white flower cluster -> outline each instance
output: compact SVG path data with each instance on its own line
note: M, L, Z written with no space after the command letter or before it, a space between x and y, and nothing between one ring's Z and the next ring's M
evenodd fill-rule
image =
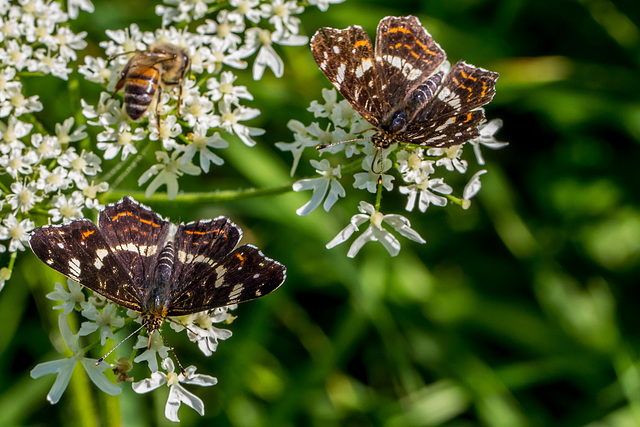
M56 283L54 292L48 293L47 298L63 303L55 308L62 311L58 317L59 327L64 343L73 354L69 358L41 363L33 368L30 376L37 378L49 374L56 374L57 378L47 397L51 404L57 403L66 389L73 371L79 362L93 383L104 392L113 395L119 394L122 390L107 378L105 372L109 365L118 377L116 382L134 382L128 374L134 366L123 357L111 366L105 362L96 365L96 359L86 357L84 349L87 345L81 345L81 338L95 333L99 335L100 342L104 345L107 338L116 339L112 331L121 329L125 323L124 318L119 315L117 306L101 297L86 298L80 285L68 279L68 291L61 283ZM205 414L203 401L184 388L180 383L207 386L211 386L217 383L216 378L207 375L195 374L196 367L188 366L183 373L175 371L173 362L169 357L170 350L164 343L159 333L155 333L149 338L138 335L138 341L134 348L143 351L133 359L133 363L146 362L151 373L150 377L131 384L136 393L146 393L166 384L170 389L164 415L171 421L178 422L178 410L183 402L197 411L201 415ZM231 331L217 328L213 325L233 319L227 311L237 306L228 306L188 316L171 319L171 327L177 331L186 330L189 339L196 343L205 355L209 356L217 350L218 341L231 337ZM77 310L87 320L82 323L78 332L74 333L71 329L67 316ZM127 316L140 318L139 313L128 311Z
M454 191L442 175L448 172L467 173L468 162L462 159L463 149L468 143L473 147L479 165L485 164L480 152L481 145L494 149L503 148L507 143L496 141L494 136L503 124L499 119L482 124L479 129L480 135L466 144L444 148L428 148L407 144L400 148L395 143L385 150L378 150L367 139L373 132L372 126L359 116L345 99L338 102L336 89L322 89L323 103L312 101L308 109L315 117L328 119L329 123L323 127L316 121L307 126L293 119L288 125L294 136L294 142L280 142L275 145L283 151L290 151L293 156L292 177L295 173L304 149L311 148L320 155L343 153L343 160L336 158L310 161L319 177L299 180L293 184L294 191L313 190L312 196L309 202L297 210L298 215L308 215L321 204L327 213L339 199L347 195L342 183L348 175L353 174L353 187L378 195L376 206L361 200L359 207L361 213L353 216L349 225L327 244L328 249L348 240L361 224L369 221L370 227L355 240L348 252L348 257L354 257L367 241L380 241L393 257L400 251L400 242L381 224L386 223L403 236L421 243L426 243L410 226L410 221L401 215L383 214L379 211L381 190L393 191L394 180L399 176L403 184L397 186L400 193L407 196L406 210L411 211L417 206L422 213L431 205L442 207L452 201L467 209L471 199L480 189L479 177L487 171L481 169L470 179L462 192L462 197L453 196ZM329 146L320 150L315 150L318 145Z
M261 79L266 68L270 68L277 77L282 77L285 65L272 45L305 45L309 38L300 34L300 19L296 16L304 10L296 1L229 0L230 10L224 9L217 12L214 19L205 18L211 0L197 1L166 0L166 5L157 6L156 11L162 17L165 27L154 32L142 32L134 23L127 30L107 31L109 41L101 43L107 57L114 57L112 61L87 56L78 70L89 80L106 86L106 91L102 94L96 106L83 99L83 113L90 125L100 127L97 147L104 152L104 159L109 160L120 156L122 170L130 170L125 160L136 155L147 138L152 141L162 140L155 154L156 163L139 176L139 186L147 184L145 195L149 197L162 186L166 185L168 196L172 200L179 191L178 178L184 174L195 175L209 172L211 165L221 166L224 160L211 150L228 148L227 135L234 135L249 146L256 145L254 138L265 131L242 123L256 118L261 111L243 105L254 98L244 85L235 85L238 77L232 70L248 68L247 59L253 58L252 75L255 80ZM181 49L191 58L190 73L184 80L181 90L166 90L162 92L160 130L156 123L154 108L148 110L148 125L132 122L125 112L122 103L111 97L121 71L130 56L121 54L145 50L155 43L168 43ZM206 19L190 31L186 27L180 30L168 25L174 22L189 22L202 18ZM182 106L170 100L171 96L182 100Z
M78 149L71 145L86 138L85 126L75 126L73 116L55 126L55 131L47 131L32 114L43 110L43 106L37 95L27 96L22 77L27 73L43 78L57 77L66 80L71 72L69 64L77 59L76 51L85 48L85 32L75 34L68 28L68 19L77 17L79 9L90 11L94 8L89 0L67 1L68 12L64 12L60 2L28 0L13 1L0 0L0 209L2 213L0 222L0 253L22 251L27 247L29 234L35 225L31 218L34 212L42 212L42 207L49 206L48 214L53 222L66 221L83 217L83 208L93 209L99 207L96 198L98 192L107 191L108 185L93 180L100 169L101 158L90 152ZM0 290L12 272L5 267L0 272Z

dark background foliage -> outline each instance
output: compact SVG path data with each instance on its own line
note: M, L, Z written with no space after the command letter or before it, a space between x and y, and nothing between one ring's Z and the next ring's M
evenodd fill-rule
M234 333L211 358L205 358L182 336L166 333L185 365L195 364L200 372L216 376L220 383L212 388L187 387L205 401L206 416L200 417L188 407L180 410L181 421L195 425L349 425L640 426L640 381L637 358L640 334L637 311L640 244L639 176L640 104L638 80L640 59L640 8L635 1L582 0L568 1L347 1L322 13L311 7L301 16L307 36L321 26L344 27L359 23L373 36L378 20L387 15L416 14L453 61L462 60L500 73L495 100L486 108L488 118L503 118L504 126L497 138L511 144L501 151L484 151L489 173L483 176L483 189L468 212L453 206L408 214L414 228L428 241L424 246L403 239L401 255L391 259L380 245L368 244L354 260L346 259L347 243L329 251L323 247L346 223L365 194L354 191L328 213L319 210L304 219L294 214L311 194L291 194L194 207L160 202L151 205L174 220L190 220L227 214L245 230L245 238L288 267L288 279L281 289L266 298L239 306L236 321L229 326ZM104 397L78 370L61 401L52 407L45 399L54 377L31 379L28 373L36 363L58 358L55 316L44 296L60 278L40 264L31 253L24 253L0 297L0 425L127 425L162 424L166 390L151 396L137 396L126 387L119 397ZM268 131L251 150L236 140L223 154L228 167L216 169L210 175L185 180L181 189L198 191L277 186L289 182L290 153L279 153L272 144L293 139L285 124L291 117L309 123L314 119L304 110L328 84L305 47L276 48L286 62L285 78L275 79L269 70L260 82L253 83L248 72L240 74L263 114L254 123ZM147 31L160 26L151 3L119 1L96 4L98 11L75 22L75 31L88 30L88 54L101 55L97 42L105 39L104 29L124 28L134 21ZM66 83L57 81L50 87L34 89L60 102L43 121L58 122L69 116ZM403 213L404 200L390 195L383 200L383 212ZM81 81L83 98L99 89ZM304 159L299 170L301 176L314 172Z

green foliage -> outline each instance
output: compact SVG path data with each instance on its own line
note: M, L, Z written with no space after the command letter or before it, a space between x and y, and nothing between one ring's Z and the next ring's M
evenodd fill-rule
M288 267L288 278L282 288L266 298L239 306L237 320L228 327L234 335L207 359L181 336L167 335L182 361L218 378L218 386L193 390L205 402L205 417L185 408L179 412L184 425L249 426L345 425L428 426L627 426L640 425L640 375L637 356L640 339L637 316L640 239L640 197L637 162L640 157L640 13L634 1L514 2L503 0L399 2L348 0L323 13L310 8L301 16L307 36L321 26L362 25L371 35L382 16L416 14L453 61L460 59L501 73L495 99L486 109L488 118L501 117L505 123L498 138L511 144L500 152L485 152L489 173L483 176L483 189L468 212L431 210L411 217L413 228L428 241L424 246L404 240L400 255L391 259L381 246L367 245L355 259L346 259L347 246L326 250L324 246L348 221L359 200L347 200L328 214L319 209L304 219L294 214L309 196L296 193L205 205L152 204L161 214L185 221L226 214L243 227L248 240ZM31 379L28 372L38 363L58 357L55 314L45 296L60 279L27 252L20 255L14 273L0 296L0 425L141 425L170 424L163 416L166 395L135 395L126 384L120 396L101 394L78 369L60 403L53 407L44 399L54 378ZM305 109L328 84L306 47L278 48L285 62L285 78L277 79L270 74L252 85L249 69L244 80L262 114L253 124L268 130L253 149L233 142L223 156L233 168L183 181L180 188L187 192L287 185L291 158L273 148L273 143L292 139L286 125L289 119L311 120ZM95 2L97 11L76 21L74 31L89 31L87 51L96 56L105 29L123 28L134 21L147 30L160 24L153 16L153 5L145 2ZM42 122L55 124L76 111L75 98L57 83L59 116ZM306 161L299 174L313 173ZM401 211L404 201L398 200L393 212Z

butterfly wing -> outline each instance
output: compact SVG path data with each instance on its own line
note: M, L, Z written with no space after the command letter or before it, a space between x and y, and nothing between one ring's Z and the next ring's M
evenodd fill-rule
M437 147L445 147L463 143L478 136L478 126L484 119L484 112L480 107L490 102L495 94L495 84L499 74L465 63L461 61L455 64L447 75L436 94L416 113L413 120L409 122L405 131L398 136L400 140L416 144Z
M422 25L415 16L397 17L388 16L382 19L378 25L376 38L375 55L380 80L385 83L382 90L387 103L384 107L383 118L402 105L391 105L388 101L393 100L401 104L407 95L411 93L415 88L427 80L446 58L446 54Z
M378 127L382 116L379 106L381 93L381 83L377 72L371 40L364 29L359 26L352 26L342 30L326 27L318 30L311 39L311 48L313 56L319 67L333 85L360 115L371 124Z
M176 263L168 315L183 315L254 299L272 291L283 283L285 276L285 268L281 264L266 257L256 248L247 244L233 250L241 236L241 230L226 217L221 217L211 221L200 221L182 225L178 229L174 240L176 247Z
M171 227L170 223L147 207L140 204L130 197L125 197L117 203L108 205L100 212L98 224L101 232L120 264L128 268L136 286L141 287L143 283L149 283L159 254L164 246Z
M49 266L67 277L96 292L108 299L123 307L142 312L140 297L127 268L122 264L94 223L88 220L78 220L64 225L56 225L40 227L34 230L30 238L30 245L34 254Z

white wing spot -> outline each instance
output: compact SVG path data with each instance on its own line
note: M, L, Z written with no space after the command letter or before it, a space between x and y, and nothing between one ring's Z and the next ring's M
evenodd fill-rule
M260 274L257 273L253 275L253 278L256 279L260 277Z
M70 275L72 275L76 277L79 277L81 273L81 265L79 260L75 258L71 258L69 262Z
M339 54L340 52L340 50L338 46L333 46L333 50L335 54Z
M346 66L345 64L341 64L338 68L337 70L336 81L340 84L342 84L344 81L345 76Z
M235 285L228 297L229 297L230 300L234 300L237 299L242 292L244 288L244 285L241 283L239 283Z
M214 285L217 289L218 288L223 285L224 281L224 276L226 272L226 268L222 266L218 266L215 270L216 276L217 277L216 281Z
M63 243L58 243L57 246L62 249L65 247Z

